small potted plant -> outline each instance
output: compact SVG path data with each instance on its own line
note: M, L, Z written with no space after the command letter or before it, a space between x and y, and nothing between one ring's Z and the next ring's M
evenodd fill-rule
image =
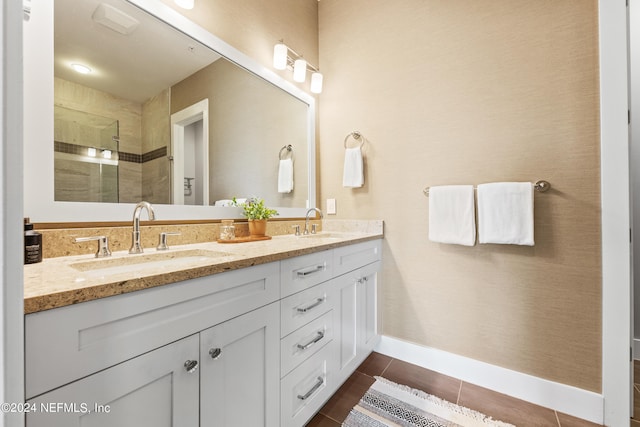
M238 204L234 201L235 204L243 208L243 214L248 220L250 236L260 237L265 236L267 220L273 216L278 215L278 212L265 206L264 200L260 198L249 198L244 203Z

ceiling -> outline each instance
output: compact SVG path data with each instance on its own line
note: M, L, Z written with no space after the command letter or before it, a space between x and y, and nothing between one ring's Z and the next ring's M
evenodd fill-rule
M202 68L220 58L218 54L123 0L55 0L54 17L54 76L100 90L123 98L142 103ZM124 35L92 20L92 16L101 3L109 4L138 21L138 25L132 33ZM79 74L70 68L70 63L80 63L92 69L92 73L85 75Z

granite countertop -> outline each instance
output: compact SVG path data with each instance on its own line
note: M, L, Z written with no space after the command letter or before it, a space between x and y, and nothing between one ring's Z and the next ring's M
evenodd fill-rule
M157 251L153 248L147 249L144 254L130 255L126 251L114 252L110 258L95 258L92 254L45 259L41 263L24 265L24 310L27 314L182 281L289 258L360 242L383 238L382 221L367 221L368 225L345 230L333 231L324 227L322 232L315 236L298 237L291 235L275 236L270 240L242 243L205 243L171 246L168 251Z

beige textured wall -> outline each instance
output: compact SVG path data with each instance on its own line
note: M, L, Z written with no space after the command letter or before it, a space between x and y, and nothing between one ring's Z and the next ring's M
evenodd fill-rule
M383 333L543 378L598 392L601 388L601 305L597 2L593 0L485 0L406 0L395 2L372 0L322 0L319 5L321 67L325 75L325 87L320 99L320 199L337 198L339 218L385 219L385 244L382 299ZM535 195L535 247L483 245L472 248L431 243L427 237L428 200L421 194L424 186L502 181L531 181L546 179L554 186L551 192ZM354 129L366 135L366 185L361 189L344 189L341 185L344 136Z

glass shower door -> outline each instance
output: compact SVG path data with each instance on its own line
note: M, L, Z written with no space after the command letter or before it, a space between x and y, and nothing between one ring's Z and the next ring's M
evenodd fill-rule
M56 201L93 202L104 202L117 203L119 199L118 170L119 124L117 120L66 108L55 105L54 110L54 196Z

